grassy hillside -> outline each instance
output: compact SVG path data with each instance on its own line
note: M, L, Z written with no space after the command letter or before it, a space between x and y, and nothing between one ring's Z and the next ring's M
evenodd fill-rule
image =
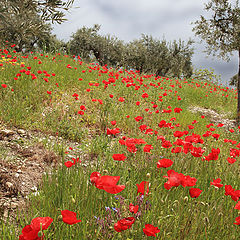
M39 222L26 228L36 217L45 217L42 227L45 239L153 239L154 230L146 230L151 223L157 229L156 239L239 239L240 235L239 223L240 173L240 147L239 128L231 121L235 116L237 92L208 82L202 82L195 79L179 79L148 75L141 75L137 72L103 67L93 63L86 64L79 58L65 55L60 53L52 54L33 53L25 56L1 49L0 63L0 121L10 128L20 128L26 131L37 131L44 135L46 140L43 144L61 158L57 167L50 173L45 174L36 194L29 194L27 202L27 207L16 215L15 221L8 223L2 217L0 225L0 235L5 239L22 239L38 239L26 237L28 233L42 235ZM71 219L68 212L62 210L68 210L76 213L81 222ZM0 159L4 160L4 156L0 154Z

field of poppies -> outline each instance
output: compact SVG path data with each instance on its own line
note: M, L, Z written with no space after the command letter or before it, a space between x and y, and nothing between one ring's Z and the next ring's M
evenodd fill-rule
M79 56L69 56L62 53L31 53L24 55L14 52L14 46L0 49L0 120L9 125L42 132L48 136L54 136L60 140L51 147L62 158L58 168L45 175L37 193L28 196L27 208L18 212L14 222L0 220L0 231L1 239L33 240L38 239L164 239L240 239L240 127L228 124L229 120L235 118L237 91L208 82L202 82L197 79L184 79L170 78L140 73L136 71L124 69L114 69L94 63L84 63ZM83 154L76 154L76 149L70 144L66 144L65 140L79 143L79 151ZM217 113L222 114L222 119L216 118ZM212 114L205 114L212 109ZM193 112L193 108L201 110Z

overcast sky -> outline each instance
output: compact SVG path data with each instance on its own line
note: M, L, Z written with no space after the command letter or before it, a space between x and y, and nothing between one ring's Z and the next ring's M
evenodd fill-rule
M194 48L193 65L198 68L207 68L212 67L217 74L221 74L224 83L237 73L238 69L238 57L236 52L229 63L220 60L211 56L207 58L205 53L203 53L204 45L200 43L200 39L194 36L192 31L193 25L190 23L198 20L200 15L206 16L207 13L203 10L204 4L208 2L207 0L75 0L74 6L80 8L73 8L66 16L68 21L60 25L54 25L53 33L60 39L68 41L71 35L78 29L84 26L91 27L96 23L101 25L100 33L113 35L126 42L142 37L141 34L147 34L151 35L155 38L162 39L163 37L168 41L178 40L180 38L186 41L191 38L195 41ZM230 1L235 3L235 0Z

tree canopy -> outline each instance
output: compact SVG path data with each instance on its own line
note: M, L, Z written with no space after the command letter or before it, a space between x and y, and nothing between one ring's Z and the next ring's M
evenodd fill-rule
M0 42L8 41L9 42L16 45L16 50L21 51L24 49L27 50L32 50L36 44L37 45L42 47L48 45L52 42L56 40L51 33L52 28L49 22L55 22L60 23L66 20L64 17L66 11L70 8L74 1L74 0L63 1L55 0L2 0L0 7Z
M155 75L168 76L182 76L190 77L192 73L192 65L191 58L194 50L191 47L192 42L190 39L186 44L183 40L168 42L164 39L163 40L155 39L150 35L142 35L140 39L136 39L128 43L123 42L116 37L109 35L104 36L99 34L100 26L97 24L90 28L84 27L76 31L72 36L68 44L71 54L78 55L88 61L97 61L102 65L106 64L114 67L123 66L121 67L132 68L146 73L149 72L157 74Z

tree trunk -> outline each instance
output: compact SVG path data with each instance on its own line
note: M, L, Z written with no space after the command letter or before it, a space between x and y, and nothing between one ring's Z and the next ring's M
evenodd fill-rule
M239 55L239 65L238 74L237 89L238 95L237 100L238 98L237 102L238 100L237 109L237 124L240 125L240 47L238 51Z

